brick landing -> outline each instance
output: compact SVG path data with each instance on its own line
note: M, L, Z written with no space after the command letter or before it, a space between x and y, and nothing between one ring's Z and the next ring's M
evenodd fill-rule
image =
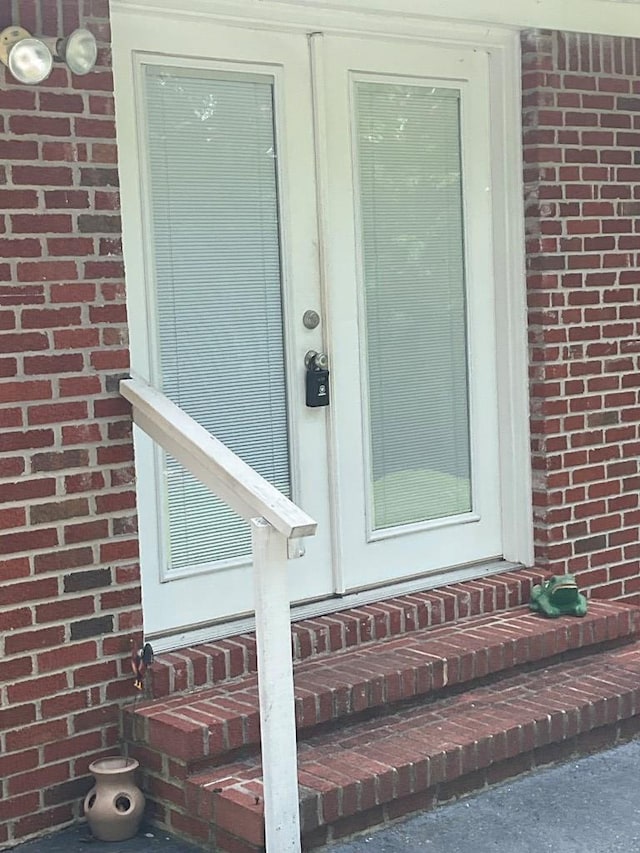
M402 596L315 618L292 623L292 650L295 662L340 651L419 629L433 627L469 617L502 611L528 602L532 586L544 578L544 572L523 569L469 582L445 586L425 592ZM224 640L190 647L158 656L149 675L151 697L156 698L208 686L256 672L255 634L247 633Z
M538 575L519 573L391 601L293 626L302 826L305 850L516 774L548 760L636 733L635 713L640 709L640 648L635 641L640 625L640 611L621 603L591 601L587 618L550 620L531 614L523 603ZM157 822L197 843L230 853L257 853L264 845L257 686L248 638L235 639L211 647L219 663L200 664L203 648L180 653L178 673L194 678L225 675L217 684L143 702L124 710L124 734L145 772L145 786ZM219 662L240 666L239 648L243 649L242 671L234 677ZM164 659L162 679L177 677L171 661Z

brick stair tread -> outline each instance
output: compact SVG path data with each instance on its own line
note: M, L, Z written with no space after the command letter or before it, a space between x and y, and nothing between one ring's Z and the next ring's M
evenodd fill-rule
M484 686L422 706L410 706L378 719L347 723L337 732L318 734L299 744L299 776L303 835L333 822L396 801L412 797L437 786L514 757L629 718L640 711L640 642L551 666L545 669L516 674L496 684ZM257 756L190 775L187 785L187 802L194 816L206 821L215 820L216 826L259 847L263 843L261 759Z
M296 662L328 655L409 632L459 621L474 616L491 614L511 609L529 601L532 586L543 581L548 574L536 568L512 571L398 596L373 603L349 608L292 623L292 652ZM150 672L148 686L154 698L173 695L178 692L209 687L255 672L257 667L255 635L250 632L158 655Z
M561 653L634 636L639 628L640 610L622 603L591 601L588 615L580 619L571 617L549 620L529 612L526 607L468 618L456 623L415 631L325 657L314 658L298 663L295 668L296 713L299 730L432 693L526 663L540 661ZM218 757L231 750L259 743L259 722L257 676L253 674L176 697L142 702L125 710L137 739L182 761L191 762Z

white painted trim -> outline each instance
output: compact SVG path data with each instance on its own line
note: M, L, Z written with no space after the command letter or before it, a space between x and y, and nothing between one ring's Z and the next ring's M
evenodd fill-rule
M325 89L322 83L324 75L323 33L310 33L309 40L314 128L316 193L320 286L325 346L327 341L332 341L334 332L329 307L329 291L330 285L326 251L329 229L327 218L327 190L328 182L325 126L327 105L325 99ZM329 475L329 496L331 519L331 544L333 591L338 595L346 590L343 568L342 545L342 515L340 511L340 472L337 459L337 450L339 438L338 425L334 406L329 406L327 413L327 462Z
M120 393L133 405L133 421L184 466L201 482L247 520L261 515L279 532L287 538L297 538L316 535L317 523L223 444L160 392L138 379L129 379L120 381Z
M401 525L377 529L368 526L366 542L375 542L416 533L420 533L441 528L452 527L467 524L480 522L482 517L478 513L469 512L456 515L451 515L420 522L409 523Z
M298 785L295 707L290 617L287 584L287 540L262 518L255 518L251 520L256 618L256 639L259 698L266 848L269 853L301 853Z
M133 90L132 95L138 129L136 141L138 159L140 166L140 205L141 217L139 226L142 236L140 243L143 275L139 279L142 287L130 296L131 288L127 287L127 300L140 300L140 290L144 295L140 312L130 313L130 321L132 354L131 361L140 375L153 386L162 387L162 374L159 353L159 319L156 283L157 279L155 256L151 249L153 245L151 207L151 172L148 147L144 143L148 139L147 94L143 83L144 67L141 57L133 54L132 59ZM146 492L145 498L139 498L140 508L152 500L156 510L154 524L155 542L149 537L150 547L141 548L141 555L155 553L158 578L161 583L169 579L171 568L171 556L169 534L169 496L166 488L162 488L157 485L166 482L167 458L163 449L158 443L139 441L137 430L134 434L134 450L139 470L150 470L152 474L145 483L138 480L138 490ZM144 333L139 337L132 323L144 328ZM152 468L144 469L145 460L152 462ZM146 345L138 347L138 336ZM143 360L137 360L141 352ZM147 526L142 522L139 529Z
M606 0L471 0L236 0L232 2L221 0L180 0L178 9L178 0L111 0L112 7L122 10L190 16L224 17L228 22L250 19L258 26L301 26L328 31L337 27L349 30L366 29L377 33L399 31L416 34L423 24L440 26L445 21L480 27L537 28L596 33L628 37L640 36L640 18L637 5Z
M501 500L503 557L530 567L534 561L530 435L530 409L528 375L528 326L526 293L521 105L520 46L518 34L511 34L501 48L491 49L489 62L492 141L492 178L494 237L494 265L496 284L496 343L501 471Z

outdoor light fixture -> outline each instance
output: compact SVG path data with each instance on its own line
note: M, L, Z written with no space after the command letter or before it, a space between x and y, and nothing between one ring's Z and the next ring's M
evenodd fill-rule
M92 70L97 60L97 47L95 37L88 29L76 29L67 38L47 37L34 37L26 30L20 27L9 27L0 32L0 61L9 68L14 77L24 83L38 83L46 79L51 72L54 60L65 62L72 73L79 75L86 74Z
M55 57L66 63L73 74L84 75L90 72L96 64L97 56L97 50L96 39L89 30L82 28L73 31L68 37L55 40L55 46L52 52Z
M47 78L51 71L53 63L53 55L47 46L42 40L32 37L28 31L20 27L8 27L0 33L0 61L7 65L15 78L24 83L38 83Z

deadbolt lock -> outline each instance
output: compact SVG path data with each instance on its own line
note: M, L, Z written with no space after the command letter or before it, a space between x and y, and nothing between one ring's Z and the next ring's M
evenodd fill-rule
M313 350L311 350L306 353L304 361L306 370L305 384L306 396L306 406L312 408L328 406L330 401L329 392L329 380L328 357L325 353L319 353Z

